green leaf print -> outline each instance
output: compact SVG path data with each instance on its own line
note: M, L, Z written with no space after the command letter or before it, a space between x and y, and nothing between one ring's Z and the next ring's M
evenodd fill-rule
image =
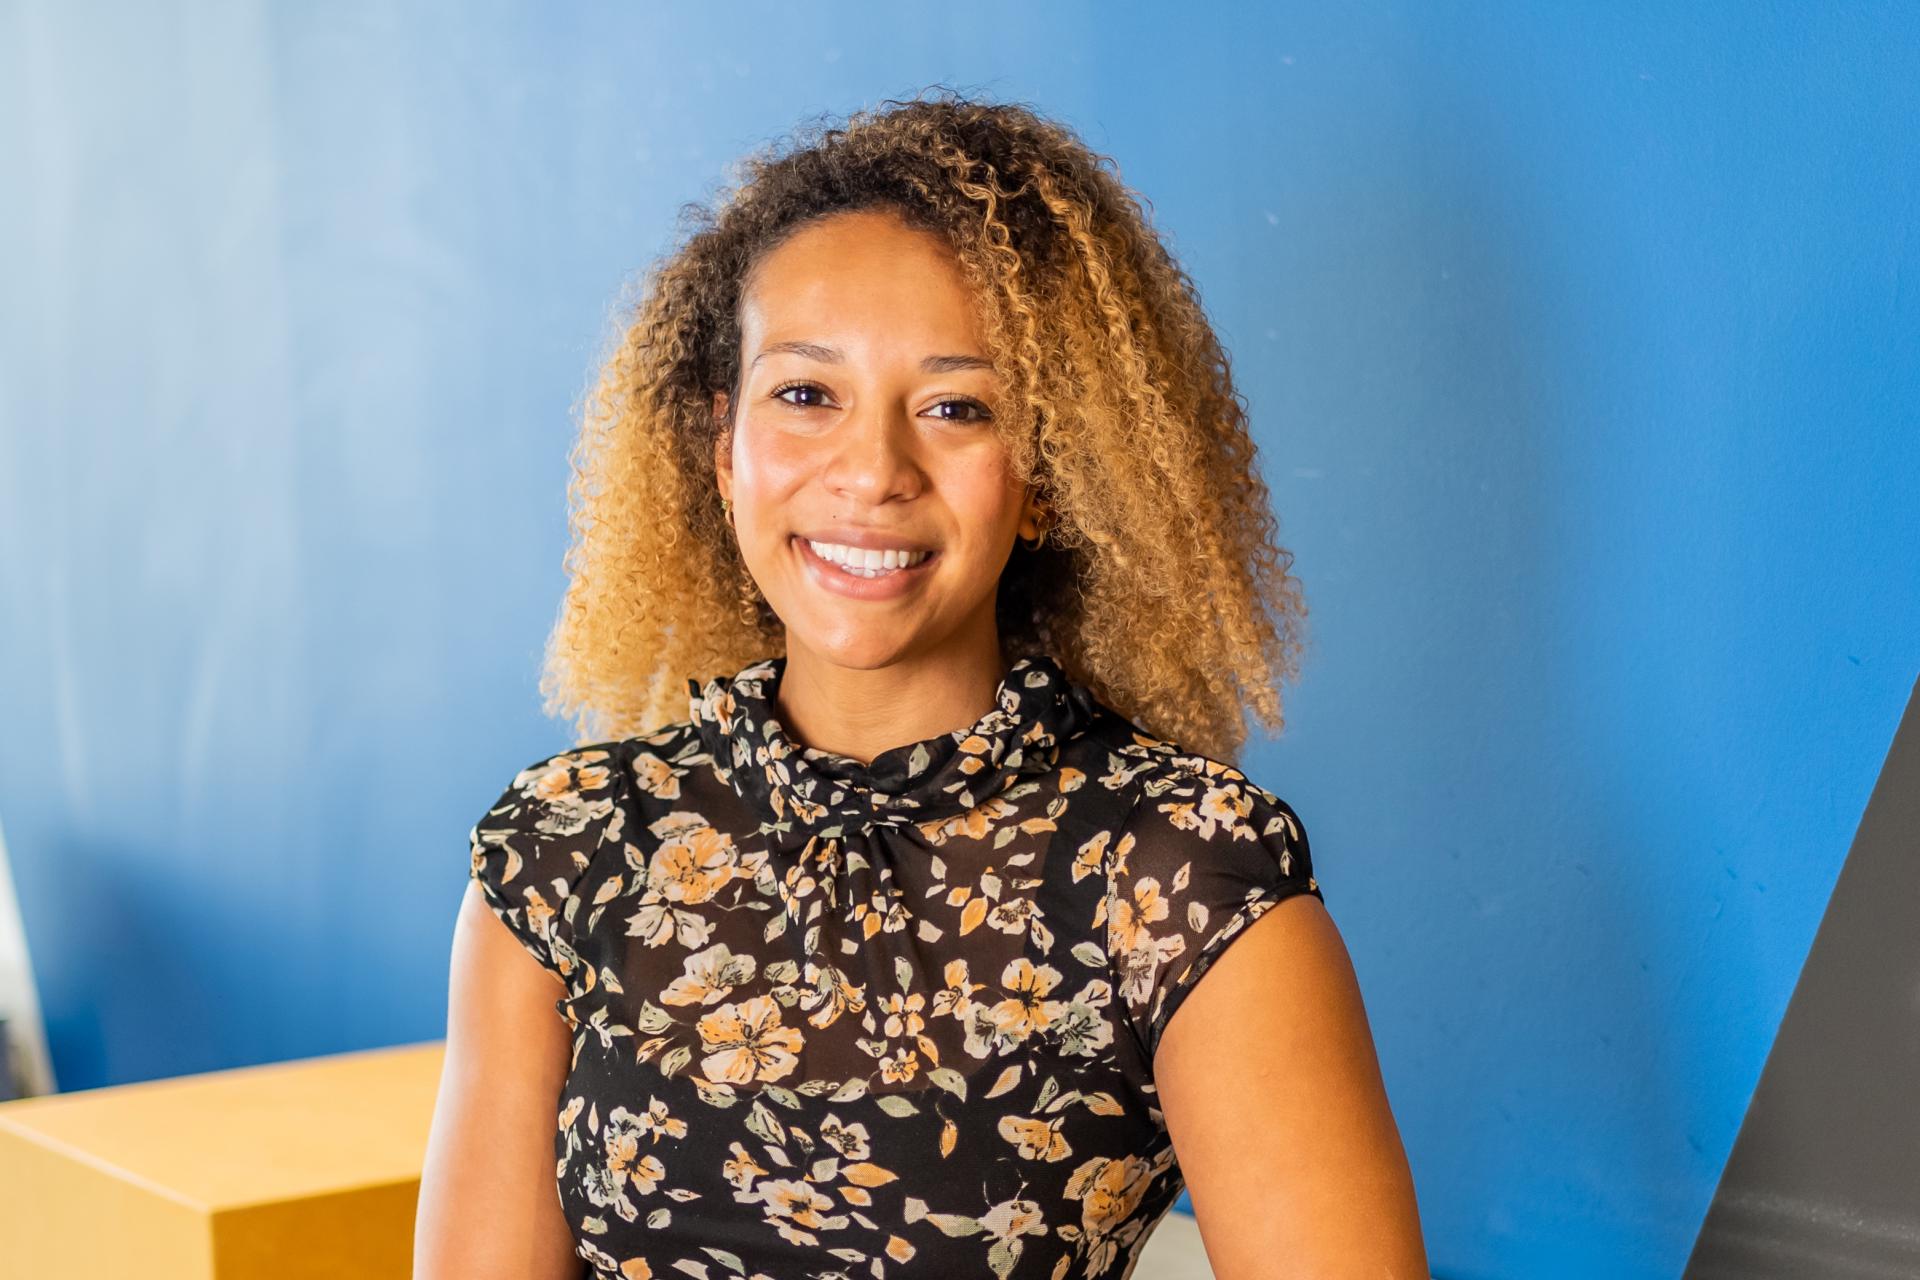
M939 1067L931 1070L928 1074L929 1078L934 1084L952 1094L964 1102L967 1096L966 1080L958 1071L947 1067Z

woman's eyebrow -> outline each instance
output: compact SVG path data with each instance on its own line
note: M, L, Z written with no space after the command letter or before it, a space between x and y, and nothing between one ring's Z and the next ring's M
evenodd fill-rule
M845 355L837 348L824 344L802 340L785 340L768 344L754 358L749 367L756 364L766 356L777 353L789 353L822 363L842 363ZM973 369L992 369L992 361L980 356L963 354L928 355L921 360L921 370L931 373L945 373Z

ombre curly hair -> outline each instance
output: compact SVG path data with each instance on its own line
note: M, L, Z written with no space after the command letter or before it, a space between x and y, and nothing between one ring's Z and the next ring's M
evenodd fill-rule
M1120 181L1111 160L1026 105L986 102L944 88L835 119L816 118L743 160L711 203L682 206L680 245L648 270L584 400L571 462L568 582L539 683L549 714L571 717L582 742L635 735L686 715L686 682L784 651L784 627L758 595L721 508L714 463L716 439L729 428L713 411L716 390L737 405L741 367L738 310L743 284L759 258L810 221L844 211L886 209L945 238L972 290L1006 407L993 418L1020 483L1034 483L1052 527L1038 551L1018 543L997 589L1000 639L1009 660L1041 651L1149 734L1233 763L1246 737L1245 707L1276 734L1284 725L1279 685L1296 677L1306 611L1260 474L1245 405L1192 282L1151 228L1146 203Z

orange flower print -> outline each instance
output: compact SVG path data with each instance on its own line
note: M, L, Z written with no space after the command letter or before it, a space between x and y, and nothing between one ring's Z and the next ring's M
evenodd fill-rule
M925 1021L921 1014L925 1004L925 995L918 993L909 994L901 993L883 997L879 1003L879 1010L886 1015L883 1032L889 1039L896 1039L906 1036L916 1036L924 1029Z
M678 772L668 762L649 752L636 752L631 764L631 772L637 786L643 793L662 800L678 799L681 794Z
M861 926L863 936L870 939L882 931L893 933L906 929L912 918L904 903L881 894L873 894L868 902L855 904L852 919Z
M763 1206L767 1221L774 1225L782 1237L791 1243L811 1246L819 1243L817 1230L845 1228L849 1220L846 1215L830 1216L829 1211L835 1207L833 1201L807 1182L788 1179L775 1179L761 1182L755 1191Z
M611 780L611 769L603 764L578 763L575 771L577 787L582 791L593 791L605 788ZM607 759L608 752L593 752L591 758L597 760ZM587 757L576 757L577 761Z
M751 1191L755 1178L767 1176L768 1170L757 1162L738 1141L730 1142L731 1158L723 1163L723 1177L739 1191L743 1193Z
M1002 903L994 907L987 916L987 924L1002 932L1017 935L1030 929L1040 914L1038 905L1029 897L1019 897Z
M905 1047L900 1047L891 1054L881 1059L879 1066L882 1079L889 1083L904 1083L912 1080L917 1072L919 1064L918 1056Z
M847 1012L859 1012L866 1007L866 998L862 988L849 980L838 968L830 965L818 965L810 960L805 966L803 987L799 997L799 1006L809 1014L808 1022L817 1028L825 1028Z
M585 1191L590 1202L602 1208L612 1208L619 1217L631 1223L640 1212L627 1193L630 1188L643 1195L653 1192L667 1172L662 1162L652 1155L639 1155L639 1146L643 1132L639 1119L624 1107L617 1107L609 1114L603 1133L604 1162L587 1168L584 1179Z
M739 1004L727 1004L698 1020L697 1030L706 1051L701 1063L708 1079L738 1084L777 1079L792 1071L804 1039L798 1029L781 1026L781 1008L768 996L758 996Z
M821 1140L846 1160L856 1162L866 1160L871 1153L868 1132L865 1125L860 1123L847 1124L834 1114L829 1112L819 1131Z
M651 1155L640 1156L626 1172L631 1183L643 1194L654 1192L665 1173L664 1167L659 1159Z
M803 864L796 862L788 868L783 879L779 883L783 891L781 895L782 905L797 918L800 903L813 894L819 884L817 878L808 872Z
M1023 957L1009 963L1002 974L1002 986L1009 996L994 1007L996 1019L1001 1025L1011 1028L1020 1039L1046 1029L1064 1008L1064 1002L1044 999L1061 982L1062 974L1050 965L1036 966Z
M606 785L610 775L606 766L598 763L609 757L606 751L577 752L548 767L522 773L515 783L524 795L538 803L540 816L532 825L532 830L552 836L578 835L595 821L606 818L614 809L612 798L590 799L583 793Z
M1044 999L1063 978L1058 970L1048 965L1036 966L1023 957L1010 962L1002 973L1001 985L1007 996L998 1003L974 1002L967 1019L966 1051L977 1058L1005 1053L1026 1042L1034 1034L1044 1030L1065 1010L1065 1002Z
M1257 834L1245 820L1252 810L1252 796L1243 788L1230 781L1224 786L1208 785L1204 794L1197 800L1164 804L1160 807L1168 814L1176 827L1198 831L1204 838L1212 839L1217 827L1225 827L1234 838L1254 838Z
M677 1139L684 1138L689 1130L685 1121L670 1116L666 1105L656 1098L650 1098L648 1110L638 1117L638 1128L641 1133L650 1135L656 1143L662 1136Z
M1108 846L1113 841L1111 832L1102 830L1083 843L1078 850L1071 867L1071 877L1075 884L1088 876L1100 874L1106 864ZM1123 858L1133 838L1130 833L1121 837L1121 844L1116 847L1116 856Z
M636 1115L623 1106L617 1106L609 1113L604 1132L604 1140L608 1168L617 1182L624 1182L631 1178L641 1184L642 1191L650 1191L663 1172L657 1159L639 1154L640 1139L647 1134L647 1118Z
M1132 951L1146 941L1147 926L1168 918L1169 908L1158 880L1153 877L1141 877L1134 882L1132 896L1114 898L1108 924L1112 944L1117 950Z
M1015 1145L1020 1159L1054 1161L1067 1158L1072 1152L1060 1129L1067 1117L1063 1114L1050 1122L1023 1116L1003 1116L998 1123L998 1131L1001 1137Z
M1186 937L1177 930L1156 938L1147 927L1170 917L1169 905L1157 878L1145 876L1136 879L1132 895L1110 897L1107 923L1109 943L1121 979L1120 994L1129 1001L1143 1001L1150 995L1160 965L1186 951ZM1183 864L1174 877L1176 892L1185 885L1190 864Z
M943 971L944 988L934 994L932 1009L935 1015L965 1019L972 1003L972 993L984 989L984 984L969 981L967 960L955 959L946 964Z
M728 883L733 873L733 846L731 838L703 822L683 832L681 837L662 844L649 861L648 888L672 903L695 904L708 901Z
M773 785L771 799L776 820L789 820L803 827L816 825L829 813L825 805L801 796L791 788L790 771L782 764L768 764L765 772Z
M1002 797L995 796L953 815L942 819L932 819L916 824L919 830L928 843L937 846L956 839L983 840L998 828L1000 820L1018 814L1018 807Z
M572 763L563 762L535 774L524 786L525 793L533 798L550 803L576 792Z
M1129 1219L1150 1185L1152 1169L1150 1162L1131 1156L1116 1159L1098 1156L1076 1168L1066 1187L1067 1197L1081 1200L1084 1241L1091 1250L1087 1268L1096 1274L1105 1271L1118 1249L1118 1242L1112 1238L1114 1231Z

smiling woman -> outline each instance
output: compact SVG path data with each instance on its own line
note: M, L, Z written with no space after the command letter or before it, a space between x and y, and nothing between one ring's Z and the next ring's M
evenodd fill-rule
M783 446L842 449L829 481L876 443L981 459L1032 507L965 537L1008 546L990 605L1005 654L1052 653L1109 699L1185 745L1231 759L1245 738L1247 711L1272 732L1285 727L1279 688L1295 676L1306 614L1222 348L1187 277L1148 225L1137 197L1069 130L1024 108L946 95L812 125L740 163L737 186L688 211L683 244L653 266L587 400L576 450L568 588L541 682L550 712L573 718L582 741L636 733L679 714L676 680L789 649L796 623L766 593L764 507L748 496L750 529L737 536L723 507L722 444L733 430ZM816 494L788 498L788 516L900 535L936 518L905 499L850 511L845 490L832 506ZM974 702L999 672L976 658ZM1038 548L1012 542L1039 534L1038 517L1052 529ZM881 492L901 481L865 476Z
M1426 1276L1414 1195L1345 949L1326 912L1301 818L1234 765L1246 706L1276 728L1301 612L1223 355L1186 281L1104 161L1027 108L944 97L892 104L763 154L654 275L587 408L577 460L569 589L548 657L549 707L576 715L584 744L522 768L470 831L471 885L456 934L447 1059L418 1210L417 1277L609 1277L1123 1277L1184 1187L1218 1276Z

